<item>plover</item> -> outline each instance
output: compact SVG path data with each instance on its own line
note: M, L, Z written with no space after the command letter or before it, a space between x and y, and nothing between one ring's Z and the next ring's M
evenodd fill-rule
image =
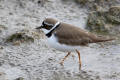
M80 28L73 25L57 21L56 19L51 18L47 18L43 21L41 26L36 28L37 29L42 29L42 30L45 34L47 37L48 44L52 47L58 50L68 52L68 54L64 57L60 63L61 64L63 65L64 61L71 53L71 52L76 51L78 55L79 61L79 69L81 69L81 63L80 52L78 51L81 47L88 46L89 43L94 43L101 42L110 41L114 39L106 39L102 37L99 37L94 34Z

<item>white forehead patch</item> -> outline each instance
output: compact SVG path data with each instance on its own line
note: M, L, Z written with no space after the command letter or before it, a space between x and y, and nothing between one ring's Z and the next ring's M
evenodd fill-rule
M44 22L44 24L50 26L54 26L54 24L50 24L46 22Z
M60 22L58 22L54 25L53 26L50 30L49 30L42 28L42 31L46 34L47 34L53 30L56 26L60 24ZM44 22L44 24L45 24L45 23Z

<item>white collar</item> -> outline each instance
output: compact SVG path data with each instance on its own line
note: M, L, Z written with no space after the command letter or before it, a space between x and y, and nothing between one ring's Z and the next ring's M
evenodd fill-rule
M59 27L60 23L61 22L57 22L52 28L53 29L48 30L50 31L45 35L48 37L50 37L51 36L53 31L58 27Z
M50 32L55 28L57 27L55 26L57 26L61 23L59 21L49 30L48 34Z

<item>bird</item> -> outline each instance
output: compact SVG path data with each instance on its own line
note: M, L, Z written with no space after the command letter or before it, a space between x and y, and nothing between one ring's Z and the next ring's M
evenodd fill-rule
M66 22L61 22L53 18L45 18L47 19L43 20L42 25L37 27L36 28L36 29L40 29L44 32L47 37L47 41L50 46L50 47L55 48L55 49L60 51L67 52L67 54L60 62L60 63L62 66L65 60L71 53L72 52L77 52L78 56L79 64L79 68L81 71L82 63L79 50L82 48L80 47L85 47L92 43L104 42L114 40L114 38L107 38L99 36L96 35L86 30L80 28L80 27L72 25L73 24L64 23Z

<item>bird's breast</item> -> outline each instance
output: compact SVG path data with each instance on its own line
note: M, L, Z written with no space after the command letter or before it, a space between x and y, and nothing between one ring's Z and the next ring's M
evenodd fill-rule
M60 44L58 41L58 39L53 33L52 36L49 38L47 38L48 43L50 46L51 47L56 49L60 51L68 52L75 51L77 48L78 50L82 48L81 46L72 46L64 44Z

